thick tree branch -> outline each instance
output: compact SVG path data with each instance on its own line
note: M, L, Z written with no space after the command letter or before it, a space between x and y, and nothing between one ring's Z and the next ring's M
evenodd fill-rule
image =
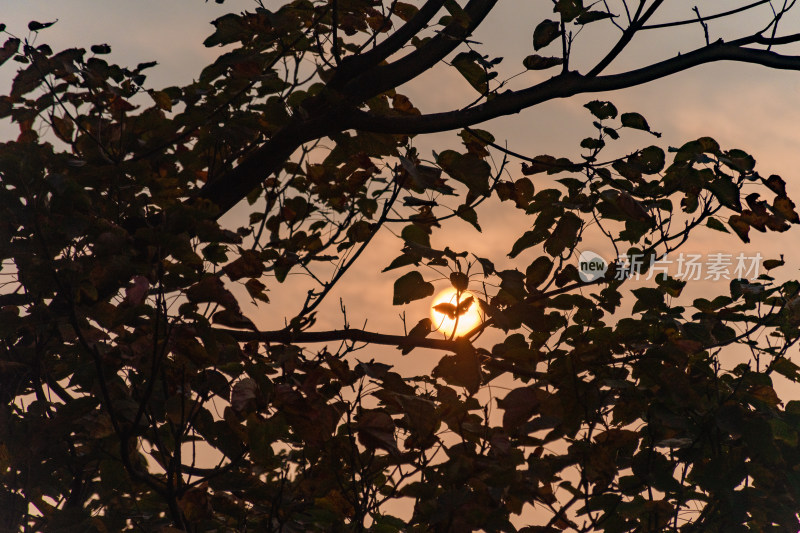
M353 103L359 103L364 100L410 81L434 66L463 43L466 38L478 27L495 6L498 0L470 0L464 8L464 12L469 19L467 26L462 26L460 20L454 20L437 35L418 49L390 64L375 68L356 78L344 87L344 95Z
M576 72L564 73L527 89L500 94L488 102L466 109L416 116L380 116L355 109L330 94L318 101L319 111L307 119L297 119L277 133L265 144L248 155L231 171L206 184L200 192L200 197L215 202L223 215L271 174L277 171L302 144L338 131L353 129L382 133L401 134L433 133L471 126L498 117L513 114L547 101L582 94L617 90L641 85L700 65L721 61L734 61L761 65L777 69L800 70L800 56L787 56L770 51L744 47L751 44L780 45L800 42L800 33L777 38L754 35L728 43L720 42L638 69L618 74L588 78ZM366 83L368 88L352 89L358 94L368 91L371 95L396 86L415 76L418 70L428 68L457 45L456 39L445 39L442 33L433 40L441 39L440 45L425 47L392 64L370 72L347 85ZM470 5L485 16L497 0L472 0ZM354 96L344 93L350 101Z
M312 332L295 332L283 330L271 331L256 331L236 330L224 328L215 328L216 331L229 335L236 340L242 342L248 342L252 341L278 343L315 343L343 341L361 342L400 347L417 347L448 351L455 351L464 340L460 339L451 340L382 334L358 329L349 329Z
M587 77L593 77L597 75L605 69L627 46L645 22L651 18L663 3L663 0L656 0L644 14L636 17L615 45L601 61L587 73ZM645 4L641 3L640 9Z
M578 94L611 91L637 86L678 73L703 64L721 61L733 61L763 65L774 69L800 70L800 56L787 56L764 50L744 48L740 44L761 43L766 38L748 38L747 41L739 41L732 43L715 43L692 52L642 68L618 74L589 78L574 72L559 75L528 89L500 94L492 100L469 109L417 116L388 117L357 111L351 126L361 130L386 133L406 134L432 133L471 126L498 117L518 113L525 109L553 99L573 96ZM781 44L800 41L800 34L779 39Z
M462 43L464 39L480 24L496 4L497 0L470 0L464 10L469 19L467 27L463 27L457 20L448 25L442 32L422 47L389 65L373 68L345 85L342 91L329 91L308 104L313 108L313 116L305 120L297 119L274 135L268 142L244 158L233 170L207 183L202 189L199 196L215 203L220 209L220 215L224 214L271 174L279 169L302 144L337 131L349 129L344 112L349 107L353 108L372 96L398 86L416 77L439 62ZM344 104L343 97L350 106Z
M300 120L293 122L278 132L266 143L243 158L241 162L230 171L210 181L201 189L199 197L211 201L219 207L221 216L246 197L248 193L258 186L272 173L278 171L297 149L305 143L325 136L330 133L344 129L340 127L339 113L335 111L323 114L318 117L307 120Z
M409 21L376 46L368 51L358 55L344 58L341 65L327 86L331 88L338 88L354 77L378 65L398 51L423 29L445 4L445 0L428 0Z

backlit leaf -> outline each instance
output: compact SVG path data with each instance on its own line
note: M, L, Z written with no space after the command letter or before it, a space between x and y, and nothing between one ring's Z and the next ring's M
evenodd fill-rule
M750 225L742 219L742 217L738 215L733 215L729 217L728 223L741 240L746 243L750 242L749 233Z
M582 220L571 212L567 212L561 217L552 233L545 241L544 248L547 253L554 257L558 257L568 248L573 248L577 242L577 237L582 225Z
M19 48L20 43L20 39L14 38L8 38L5 42L2 48L0 48L0 66L4 63L15 54L16 54Z
M583 0L556 0L554 8L554 12L560 13L562 21L569 22L576 18L581 13L584 11Z
M621 122L623 127L627 127L646 131L650 131L650 127L645 119L641 114L633 112L628 113L623 113L621 116Z
M452 285L455 289L459 291L463 291L467 289L469 284L469 277L465 274L461 272L452 272L449 277Z
M448 384L466 388L468 392L475 393L479 389L481 378L480 366L474 354L470 351L466 351L455 355L447 355L442 357L432 373L436 377L440 377Z
M577 17L576 22L578 24L588 24L600 20L611 18L612 14L608 12L604 11L584 11Z
M356 428L358 439L360 443L369 449L374 449L379 448L394 453L398 452L395 435L395 424L391 417L385 412L378 410L369 410L362 413L358 416Z
M395 281L394 288L393 305L400 305L412 302L412 301L432 296L434 292L434 287L431 283L425 282L421 274L416 271L411 271Z
M526 57L523 61L523 66L529 70L544 70L558 65L563 64L563 59L558 57L545 57L534 54Z
M538 24L535 29L533 35L533 47L537 51L545 47L561 35L559 22L547 19Z
M783 218L792 223L796 223L800 222L798 214L795 210L795 205L792 200L785 196L779 196L773 202L773 207Z
M473 52L462 52L453 59L452 63L461 74L470 84L474 88L481 94L486 94L489 89L488 82L490 77L485 68L479 64L477 60L480 56L476 57L477 54Z
M27 28L31 31L37 32L43 29L50 27L56 23L57 21L43 23L36 21L30 21Z
M616 118L618 112L615 106L611 102L595 100L584 105L594 116L601 120Z
M489 178L491 169L488 163L473 154L460 154L452 150L445 150L437 157L437 162L445 172L455 179L468 186L469 190L479 195L487 195L489 192Z
M729 233L727 229L719 220L713 217L709 217L706 224L710 228L722 232Z

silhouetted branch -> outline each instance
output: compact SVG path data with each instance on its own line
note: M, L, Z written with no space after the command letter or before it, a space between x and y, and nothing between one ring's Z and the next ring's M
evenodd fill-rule
M725 17L745 11L770 2L770 0L759 0L752 3L735 9L703 17L665 23L655 24L643 26L639 29L644 30L659 29L698 23L703 23L707 21Z
M454 351L464 340L458 339L452 340L429 338L408 337L403 335L391 335L372 332L359 329L348 329L313 332L308 331L296 332L283 330L269 331L256 331L236 330L224 328L215 328L216 331L229 335L236 340L242 342L248 342L253 341L275 343L317 343L339 341L349 341L403 347L417 347L448 351Z
M415 116L378 116L364 111L355 111L352 127L371 132L414 134L446 131L473 125L498 117L518 113L525 109L553 99L570 97L579 94L612 91L637 86L681 72L700 65L721 61L734 61L761 65L777 69L800 70L800 56L788 56L765 50L743 48L743 44L786 44L800 41L800 34L773 39L756 36L729 43L718 42L694 51L642 68L618 74L589 78L574 72L559 75L527 89L504 93L487 102L469 109Z
M366 99L414 79L437 64L464 42L466 38L478 27L495 6L498 0L470 0L463 10L469 20L465 28L459 20L454 20L429 41L414 51L388 65L380 66L357 77L344 87L344 94L351 104L357 104Z
M445 4L445 0L428 0L409 21L372 49L356 56L350 56L343 59L342 63L328 85L333 88L339 87L354 77L378 65L404 46L428 24L433 17Z

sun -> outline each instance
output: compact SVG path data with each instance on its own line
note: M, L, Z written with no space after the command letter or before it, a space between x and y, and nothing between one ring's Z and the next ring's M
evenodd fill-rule
M432 327L434 331L440 331L448 337L452 336L455 329L457 335L463 335L477 326L483 321L476 298L468 291L462 291L459 296L455 288L449 288L435 296L431 305L431 311ZM457 325L455 313L457 306L461 306L463 313L457 316Z

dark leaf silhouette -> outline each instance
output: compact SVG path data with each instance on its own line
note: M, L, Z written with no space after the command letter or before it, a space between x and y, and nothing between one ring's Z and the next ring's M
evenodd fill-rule
M406 274L397 280L394 285L394 292L393 305L401 305L406 303L433 295L434 289L433 285L425 281L419 272L414 271Z

